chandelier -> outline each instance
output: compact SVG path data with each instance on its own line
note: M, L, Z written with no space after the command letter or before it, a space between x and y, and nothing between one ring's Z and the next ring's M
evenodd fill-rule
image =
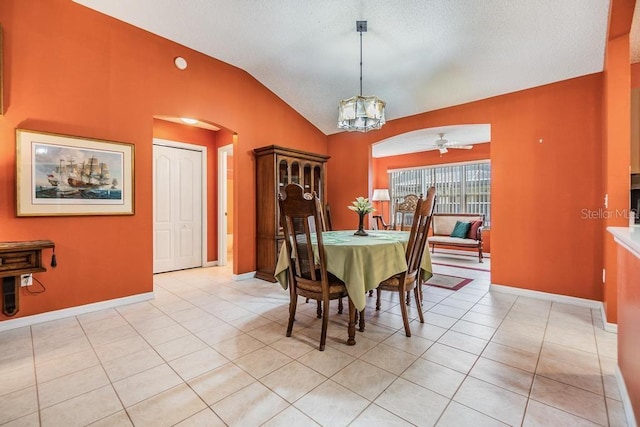
M362 96L362 33L367 31L367 21L356 21L356 29L360 34L360 95L356 96L340 101L339 106L338 128L348 131L355 131L366 132L370 130L379 129L385 124L385 105L387 104L376 96Z

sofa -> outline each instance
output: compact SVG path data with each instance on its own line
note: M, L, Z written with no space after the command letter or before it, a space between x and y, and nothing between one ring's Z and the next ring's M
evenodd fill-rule
M437 213L432 215L432 235L428 239L428 244L431 246L433 254L436 246L474 248L478 250L479 263L483 263L483 253L482 230L484 222L484 214L446 213Z

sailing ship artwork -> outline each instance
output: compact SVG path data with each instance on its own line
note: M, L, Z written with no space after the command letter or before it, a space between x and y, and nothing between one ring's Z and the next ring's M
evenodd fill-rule
M33 164L34 202L46 202L51 199L65 199L95 201L99 200L109 203L121 203L123 196L121 184L123 180L123 154L119 152L102 150L88 149L50 144L32 143Z

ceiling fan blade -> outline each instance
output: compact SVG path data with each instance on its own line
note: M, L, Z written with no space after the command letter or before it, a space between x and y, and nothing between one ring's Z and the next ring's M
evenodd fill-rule
M440 154L444 154L448 152L447 148L441 147L439 147L438 149L440 153Z
M473 145L451 145L447 147L449 148L458 149L472 149L473 147Z

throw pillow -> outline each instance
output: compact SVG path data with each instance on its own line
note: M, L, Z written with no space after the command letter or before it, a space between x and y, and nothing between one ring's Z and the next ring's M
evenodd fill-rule
M450 236L453 237L462 238L466 238L467 234L468 233L472 223L466 222L457 221L452 232Z
M478 228L482 225L483 220L479 220L472 222L467 235L467 238L476 240L477 238L477 232Z

